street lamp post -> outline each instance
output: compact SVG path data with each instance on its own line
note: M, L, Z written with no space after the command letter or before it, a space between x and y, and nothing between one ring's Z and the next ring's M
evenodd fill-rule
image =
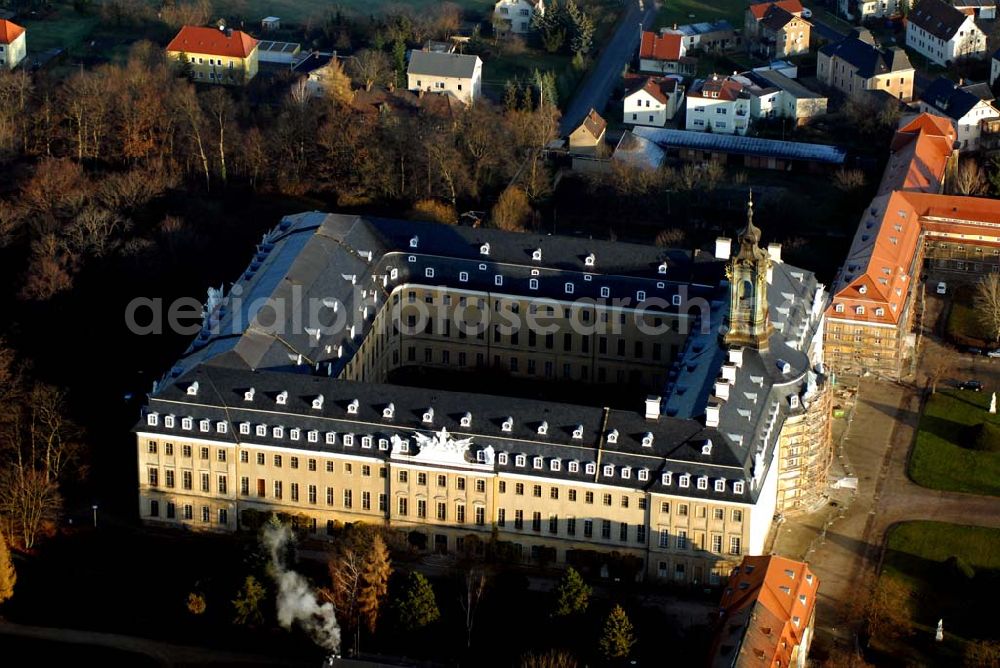
M93 525L96 530L97 522L97 513L98 507L97 503L92 505L93 517Z

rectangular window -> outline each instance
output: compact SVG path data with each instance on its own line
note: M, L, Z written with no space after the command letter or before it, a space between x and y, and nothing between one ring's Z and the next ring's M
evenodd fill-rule
M475 524L482 527L485 523L485 508L482 506L475 506Z
M240 488L240 493L245 496L249 495L250 491L249 487L249 478L244 476L245 477L241 477Z
M514 528L518 530L523 529L523 510L515 510Z
M326 503L329 507L334 505L334 496L335 492L333 487L326 487Z
M227 475L219 475L217 481L218 493L223 495L227 494Z
M497 518L497 525L501 527L505 526L506 522L505 521L506 516L506 512L504 508L499 508Z
M283 491L283 485L282 481L274 481L273 485L274 495L274 499L281 499Z
M417 473L417 484L421 486L427 486L427 473Z
M620 525L620 533L619 540L622 542L626 542L628 539L628 525L623 522Z
M553 534L558 533L558 520L557 516L553 514L549 516L549 532Z
M456 504L456 522L460 524L465 524L465 504Z
M399 497L397 501L397 514L401 516L406 516L408 513L408 499L405 497Z
M734 555L737 556L741 554L741 538L738 536L730 536L730 546L729 551L730 555Z
M591 491L586 491L585 494L585 503L588 504L593 504L594 502L594 493Z
M447 521L447 504L444 502L438 502L436 516L439 521Z
M722 549L722 536L716 534L711 536L711 551L716 554L721 553Z
M353 495L352 490L346 489L348 490L344 490L343 498L344 504L344 508L349 509L353 507Z
M542 489L541 485L534 485L533 488L533 496L539 499L542 495Z
M202 492L210 492L210 477L208 473L201 473L200 478L200 488Z
M192 485L193 475L191 471L182 471L182 488L185 490L192 490Z
M371 495L369 491L362 491L362 510L371 510Z
M577 498L577 492L575 489L572 489L568 490L568 500L571 502L576 502Z
M593 521L588 519L584 520L584 537L589 538L593 537Z
M643 544L646 542L646 527L640 524L636 526L636 539L638 543Z
M427 514L426 501L424 500L417 500L417 514L418 518L426 518Z
M659 537L658 544L660 548L669 548L669 530L665 529L661 529L659 532Z
M294 482L290 484L290 499L294 502L298 502L299 498L299 484Z
M175 484L175 474L173 470L165 470L165 486L168 488L173 488Z
M676 543L676 547L681 550L686 549L688 544L687 534L687 530L680 530L677 532Z
M610 540L611 534L611 520L602 520L601 535L602 539Z

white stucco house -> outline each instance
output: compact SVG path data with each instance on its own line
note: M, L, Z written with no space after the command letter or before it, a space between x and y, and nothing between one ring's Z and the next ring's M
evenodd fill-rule
M497 0L494 9L494 14L496 18L509 24L509 31L518 34L530 33L535 14L544 15L545 9L544 0Z
M442 93L449 93L466 104L471 104L481 95L482 69L482 61L478 56L428 51L412 51L407 73L407 88L415 92L423 91Z
M664 127L667 121L673 119L684 97L684 87L677 79L668 77L636 77L628 82L623 100L623 120L625 124Z
M977 26L973 15L964 13L942 0L920 0L907 15L906 24L906 46L919 53L939 65L947 66L954 61L965 58L984 58L987 50L987 41L985 33Z
M934 81L924 92L919 103L919 110L948 118L956 129L957 140L960 144L960 151L973 151L978 150L984 122L994 119L1000 118L1000 113L989 99L984 99L975 93L983 85L958 86L948 79L941 77Z
M838 7L841 15L850 20L856 20L860 22L871 19L896 17L904 13L907 8L913 4L913 0L839 0Z
M8 20L0 19L0 69L14 69L23 61L27 54L26 43L26 29Z
M744 84L732 78L714 74L704 80L696 82L687 95L685 130L710 131L715 133L745 135L749 126L751 101L749 93L744 90Z

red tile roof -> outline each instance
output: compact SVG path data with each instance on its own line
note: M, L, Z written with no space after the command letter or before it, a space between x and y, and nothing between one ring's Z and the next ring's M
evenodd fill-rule
M794 15L800 16L803 10L803 6L799 0L779 0L775 2L762 2L750 5L748 9L756 21L762 20L769 10L773 7L778 7Z
M728 77L721 77L717 74L713 74L703 82L701 86L689 92L688 96L732 101L737 99L744 89L743 84Z
M666 104L670 95L676 92L678 83L675 79L666 77L632 77L626 80L626 86L625 97L627 98L641 90L645 91L652 97L661 103Z
M0 19L0 44L10 44L25 32L24 28L5 19Z
M654 32L643 32L641 37L640 58L670 61L680 60L682 54L682 35L670 33L658 35Z
M257 45L258 41L242 31L233 30L228 33L215 28L188 26L184 26L166 48L167 52L179 52L220 56L235 58L247 58Z

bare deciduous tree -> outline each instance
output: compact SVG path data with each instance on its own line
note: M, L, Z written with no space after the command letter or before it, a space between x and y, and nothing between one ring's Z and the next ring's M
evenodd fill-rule
M975 296L976 313L979 321L987 331L991 340L995 341L1000 339L1000 275L993 273L989 273L981 279L977 285Z
M366 91L370 91L375 84L385 82L391 70L391 65L387 55L383 52L371 49L362 49L351 62L351 69L355 78L362 82Z
M965 158L961 162L953 180L953 191L957 194L969 196L979 195L985 193L987 189L987 180L982 170L977 162L971 158Z
M467 634L467 647L471 647L472 634L474 626L476 613L485 593L488 579L486 571L480 568L472 567L463 573L459 598L459 604L464 614Z
M515 186L511 186L504 190L491 212L491 221L493 226L499 229L509 231L524 231L527 222L532 212L527 196L523 190Z

